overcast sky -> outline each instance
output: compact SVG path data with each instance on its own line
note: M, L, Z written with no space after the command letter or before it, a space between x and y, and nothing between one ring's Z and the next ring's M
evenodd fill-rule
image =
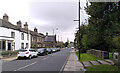
M66 42L68 37L69 41L74 41L74 34L76 31L78 27L78 22L76 22L72 21L78 19L78 0L2 0L0 3L0 17L2 20L4 13L7 13L9 17L9 20L11 23L16 25L16 22L20 20L22 21L22 25L23 24L27 21L29 26L28 26L31 31L32 29L33 31L34 27L38 28L39 33L47 34L45 33L48 32L48 34L53 35L53 30L54 28L54 32L57 36L57 41L58 39L58 34L59 36L59 41L62 41ZM84 19L88 18L84 10L82 10L81 13L81 22L84 22ZM81 2L81 7L84 8L85 4L85 2ZM58 28L58 30L55 29Z

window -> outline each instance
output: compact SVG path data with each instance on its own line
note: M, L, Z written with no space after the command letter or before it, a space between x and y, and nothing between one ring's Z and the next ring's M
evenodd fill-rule
M24 43L21 43L21 49L24 49Z
M28 48L28 43L26 43L26 48Z
M27 34L27 40L29 40L29 34Z
M11 32L11 37L15 38L15 32Z
M24 40L24 33L21 34L21 39Z

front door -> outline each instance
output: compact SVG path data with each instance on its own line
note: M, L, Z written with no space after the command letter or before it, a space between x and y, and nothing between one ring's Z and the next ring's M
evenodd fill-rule
M8 50L11 50L11 43L8 43Z

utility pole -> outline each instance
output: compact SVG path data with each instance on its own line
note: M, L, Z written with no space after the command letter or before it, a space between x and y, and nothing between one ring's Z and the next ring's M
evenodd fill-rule
M74 21L78 21L79 23L79 48L78 46L79 54L79 62L80 60L80 54L81 44L81 40L80 27L80 0L79 0L78 5L78 12L79 16L78 14L79 19L78 20L74 20Z
M58 43L59 41L59 34L58 36Z
M54 28L53 30L53 36L54 34Z

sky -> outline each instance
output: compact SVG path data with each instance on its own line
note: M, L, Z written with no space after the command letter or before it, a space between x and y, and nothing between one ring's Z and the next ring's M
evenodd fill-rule
M54 34L58 35L57 36L57 41L59 36L59 41L67 42L67 38L71 41L73 42L75 37L75 33L78 27L78 22L73 21L78 19L78 0L2 0L0 3L0 18L2 19L5 12L9 17L9 22L10 22L15 25L16 25L16 22L20 20L22 21L22 24L25 24L25 22L28 22L28 26L30 30L34 30L34 26L35 27L37 28L39 33L47 34L46 33L47 31L49 35L53 35L53 28L54 30ZM85 22L84 21L87 17L87 16L84 10L83 11L86 2L85 1L80 3L82 8L81 13L81 22Z

